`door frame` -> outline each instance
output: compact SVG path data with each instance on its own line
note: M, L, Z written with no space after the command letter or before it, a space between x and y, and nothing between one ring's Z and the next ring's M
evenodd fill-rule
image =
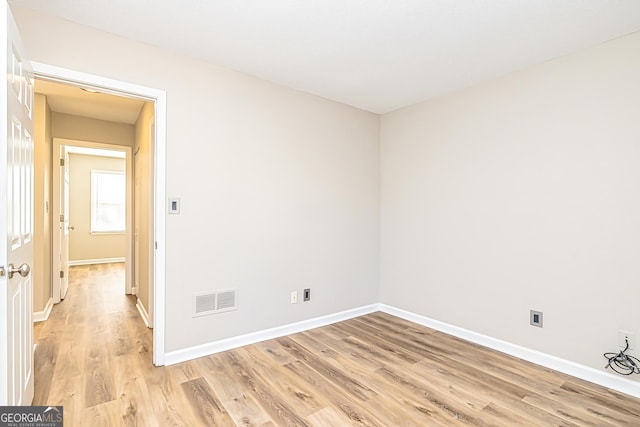
M60 195L61 186L59 170L56 163L62 153L60 148L65 147L65 151L72 152L74 147L123 152L125 153L126 195L126 228L125 279L124 290L125 294L132 294L133 260L133 162L132 147L88 141L53 137L53 163L57 173L52 169L53 176L52 209L54 213L54 223L58 224L56 220L57 216L62 210ZM56 227L52 227L52 296L54 303L59 303L61 299L60 279L56 273L61 269L59 258L60 254L60 234L53 232Z
M134 97L153 102L155 106L155 140L153 156L154 175L153 189L154 225L150 243L153 248L155 244L153 290L153 365L160 366L165 364L165 269L166 261L165 256L166 228L165 224L166 162L166 91L69 69L38 62L32 62L35 76L76 86L96 88L113 94Z

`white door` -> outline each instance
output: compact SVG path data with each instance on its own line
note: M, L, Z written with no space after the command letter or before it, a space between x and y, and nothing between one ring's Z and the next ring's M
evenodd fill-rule
M53 293L53 302L58 303L65 298L68 287L69 245L69 230L74 228L69 223L69 160L68 147L63 144L58 144L54 137L54 162L59 162L58 173L53 173L53 206L54 220L57 225L58 231L53 233L53 248L52 255L53 263L52 267Z
M59 275L60 279L60 299L65 299L68 288L69 258L69 231L74 228L69 224L69 155L66 146L61 146L63 163L60 169L61 192L60 196L62 206L59 227L60 225L60 271Z
M134 221L134 284L133 285L135 289L134 295L140 293L140 267L141 269L140 260L140 248L139 235L141 215L141 176L140 178L141 165L139 153L135 153L134 158Z
M0 234L6 241L0 244L0 362L0 405L31 405L34 390L33 367L32 278L30 272L33 256L33 73L24 53L16 26L7 4L2 2L0 19L7 24L7 29L0 43L2 67L5 83L0 84L0 127L2 134L0 150L0 188L3 195L0 199Z

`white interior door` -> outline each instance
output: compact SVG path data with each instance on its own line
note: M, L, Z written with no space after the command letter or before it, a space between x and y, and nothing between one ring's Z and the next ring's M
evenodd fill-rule
M53 174L53 205L54 221L57 225L58 230L53 232L52 269L52 279L53 283L52 290L53 303L58 303L65 298L68 287L69 243L69 156L67 146L58 143L54 137L54 162L59 163L58 172Z
M60 298L65 299L68 288L69 258L69 232L71 229L69 219L69 155L66 146L61 146L62 152L63 164L60 169L61 191L61 207L60 236L60 271L59 275L60 279Z
M5 241L0 246L0 376L0 405L28 405L32 402L34 389L33 364L32 281L30 271L33 258L33 73L24 53L16 26L7 4L2 2L0 17L7 29L0 43L2 51L0 55L5 83L0 84L0 124L3 135L0 150L0 188L6 189L6 197L0 197L0 236L5 236Z
M140 267L141 269L140 260L140 246L139 235L141 215L141 180L140 173L141 167L140 157L137 152L134 155L134 230L134 282L133 286L135 290L134 295L140 291Z

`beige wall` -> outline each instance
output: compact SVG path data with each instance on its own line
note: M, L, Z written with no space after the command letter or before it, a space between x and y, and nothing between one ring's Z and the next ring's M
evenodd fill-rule
M618 329L640 332L640 311L638 305L640 243L640 34L635 34L442 98L382 116L381 127L381 302L601 370L604 352L618 349ZM544 328L529 326L529 309L544 311Z
M154 132L154 103L146 103L143 107L136 123L135 130L134 163L134 207L135 211L134 216L134 225L138 248L134 256L138 258L135 264L138 270L136 288L137 298L151 317L150 300L151 290L149 286L153 279L153 247L150 243L153 237L153 149L152 145Z
M28 52L35 61L166 90L167 98L167 133L166 196L182 198L181 215L166 215L166 351L170 351L320 316L376 302L378 297L379 116L286 88L229 70L55 18L12 6ZM192 317L193 293L238 288L239 310L196 318ZM290 291L312 288L312 301L293 305L289 301Z
M135 129L133 125L108 121L94 119L61 113L52 112L52 133L54 138L60 138L85 141L127 146L132 147L135 139Z
M69 262L74 263L80 263L98 260L118 258L124 258L126 254L126 233L100 233L92 234L90 230L91 218L91 170L108 171L117 171L126 172L126 166L125 159L106 157L75 154L69 154L69 225L74 227L74 230L69 232Z
M51 170L52 146L51 123L51 113L45 95L35 94L34 149L34 239L37 243L34 247L33 284L33 308L34 312L43 311L51 296L51 233L52 219L51 208Z

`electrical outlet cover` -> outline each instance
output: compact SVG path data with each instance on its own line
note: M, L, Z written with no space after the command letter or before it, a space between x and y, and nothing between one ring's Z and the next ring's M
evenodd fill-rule
M542 311L530 310L530 325L533 326L541 328L543 327L543 315Z

